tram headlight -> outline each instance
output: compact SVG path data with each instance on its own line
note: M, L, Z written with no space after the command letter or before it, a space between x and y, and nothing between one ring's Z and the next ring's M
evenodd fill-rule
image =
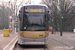
M48 37L49 33L49 31L46 31L46 37Z
M49 33L49 31L46 31L46 33Z
M22 31L19 32L22 33Z

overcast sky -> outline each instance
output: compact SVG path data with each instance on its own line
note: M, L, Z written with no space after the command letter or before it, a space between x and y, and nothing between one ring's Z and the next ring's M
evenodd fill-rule
M42 0L31 0L32 4L39 4L41 1ZM16 1L14 0L0 0L0 4L3 2L1 1L7 2L11 1L12 2ZM21 3L22 0L17 0L17 6L20 2ZM25 0L23 1L27 1L29 0Z

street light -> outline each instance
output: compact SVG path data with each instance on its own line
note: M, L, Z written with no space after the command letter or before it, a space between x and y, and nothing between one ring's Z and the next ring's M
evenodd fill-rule
M60 36L62 36L62 0L60 0Z
M52 27L54 30L54 6L55 0L52 0L52 2L48 4L51 6L52 4Z
M52 4L53 3L49 3L50 7Z
M52 0L52 6L53 4L52 8L53 6L52 13L52 26L54 30L54 6L55 0Z
M75 29L74 29L74 24L73 25L74 21L72 23L73 32L75 32ZM75 8L75 3L73 3L73 5L72 5ZM75 12L75 10L72 11ZM73 20L75 20L73 19Z

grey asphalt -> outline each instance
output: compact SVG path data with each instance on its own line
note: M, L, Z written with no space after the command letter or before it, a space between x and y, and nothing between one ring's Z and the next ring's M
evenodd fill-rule
M52 42L51 45L49 44L48 46L52 46L61 50L61 49L68 50L75 50L75 33L71 32L63 32L62 36L60 36L60 32L55 32L55 34L51 34L50 32L49 39L55 40L54 41L56 42ZM58 42L60 44L55 43ZM48 42L50 43L50 41ZM63 45L60 45L61 44Z

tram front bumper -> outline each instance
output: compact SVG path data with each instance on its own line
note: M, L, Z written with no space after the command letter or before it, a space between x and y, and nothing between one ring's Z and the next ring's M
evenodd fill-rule
M18 44L22 45L46 45L48 43L42 42L23 42Z
M19 44L24 45L44 45L48 44L48 37L44 38L39 38L35 39L29 38L19 37L18 42Z

